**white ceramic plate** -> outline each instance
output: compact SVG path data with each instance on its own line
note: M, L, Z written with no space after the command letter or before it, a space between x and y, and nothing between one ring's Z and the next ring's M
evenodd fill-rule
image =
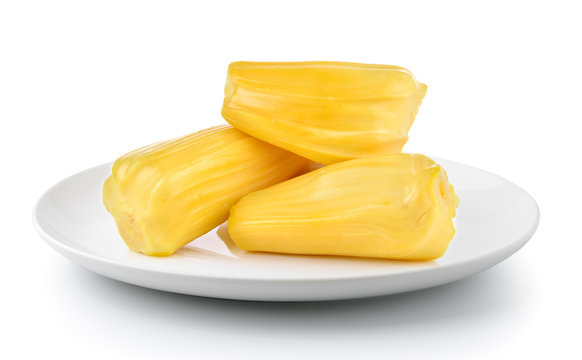
M461 279L490 267L508 257L524 245L534 233L539 220L539 211L534 199L517 186L493 174L476 168L445 160L438 160L446 169L460 199L460 204L455 221L457 232L446 254L438 260L429 262L412 262L336 257L283 255L260 253L248 253L237 249L229 238L224 224L167 258L153 258L129 251L118 234L113 220L101 203L101 188L104 180L110 173L111 164L104 164L69 177L48 190L39 200L33 215L34 224L41 235L55 250L76 263L92 271L114 279L149 288L194 295L232 299L274 301L303 301L345 299L391 294L435 286Z

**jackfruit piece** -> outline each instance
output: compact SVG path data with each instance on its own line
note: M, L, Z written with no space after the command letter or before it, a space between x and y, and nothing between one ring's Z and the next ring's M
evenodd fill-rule
M257 138L323 164L329 164L355 158L399 152L408 139L408 132L414 120L426 91L426 85L418 82L410 71L397 66L336 62L234 62L229 65L222 112L224 119L237 128Z
M126 154L115 161L111 175L104 183L102 196L104 204L113 217L122 238L130 249L150 256L168 256L191 241L226 221L231 207L246 194L291 178L308 165L307 160L287 151L268 144L249 136L238 130L226 125L208 129L183 137L147 146Z
M428 157L415 154L393 153L393 154L356 159L330 165L245 196L232 208L228 222L228 229L232 239L239 248L246 250L295 254L356 256L408 260L429 260L442 257L455 233L453 221L458 200L443 168Z

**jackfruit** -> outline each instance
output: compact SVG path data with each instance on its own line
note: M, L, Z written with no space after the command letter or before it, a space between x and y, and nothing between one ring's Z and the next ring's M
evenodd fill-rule
M191 241L221 224L227 219L231 206L246 194L272 185L292 177L307 166L308 161L292 153L255 139L232 127L226 125L208 129L183 137L147 146L126 154L115 161L111 175L104 183L102 196L104 204L115 220L120 235L131 250L153 256L168 256Z
M414 120L426 91L426 85L418 82L409 70L397 66L336 62L234 62L229 65L222 112L224 119L237 128L257 138L323 164L329 164L355 158L399 152L408 139L408 132Z
M232 207L228 223L228 231L236 245L242 250L311 255L336 255L408 260L429 260L442 257L455 233L453 221L458 203L458 199L444 169L426 156L415 154L394 153L385 155L362 158L329 165L265 189L248 194Z

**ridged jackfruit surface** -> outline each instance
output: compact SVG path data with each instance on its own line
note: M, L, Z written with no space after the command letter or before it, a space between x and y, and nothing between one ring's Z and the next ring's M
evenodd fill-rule
M115 220L120 234L130 249L152 256L166 256L219 225L227 219L231 207L244 195L290 178L307 166L308 161L294 154L251 137L230 126L218 126L183 137L147 146L126 154L115 161L111 175L105 182L103 189L103 202Z
M395 153L387 155L362 158L330 165L243 197L231 210L228 227L231 237L238 247L244 250L299 254L356 256L411 260L425 260L436 259L444 254L455 232L453 221L458 200L444 170L431 159L423 155Z
M230 124L255 137L323 164L328 164L350 159L401 151L408 138L408 132L414 120L426 91L426 85L419 83L409 71L398 66L335 62L236 62L229 65L222 115Z

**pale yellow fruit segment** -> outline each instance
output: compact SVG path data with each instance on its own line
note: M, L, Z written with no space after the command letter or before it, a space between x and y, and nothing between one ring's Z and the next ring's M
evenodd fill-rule
M154 256L166 256L219 225L227 219L231 207L244 195L291 178L308 165L307 160L285 150L273 146L251 137L229 126L218 126L183 137L147 146L126 154L115 161L111 175L105 182L103 189L103 202L115 220L121 236L131 250Z
M395 153L387 155L362 158L329 165L263 190L252 193L242 198L231 210L228 225L229 233L238 247L245 250L298 254L355 256L410 260L427 260L439 258L444 254L455 232L453 221L458 200L443 168L425 155Z
M419 83L409 71L397 66L336 62L236 62L229 65L222 115L230 124L255 137L323 164L329 164L345 160L400 151L408 139L408 132L414 120L426 91L426 85Z

